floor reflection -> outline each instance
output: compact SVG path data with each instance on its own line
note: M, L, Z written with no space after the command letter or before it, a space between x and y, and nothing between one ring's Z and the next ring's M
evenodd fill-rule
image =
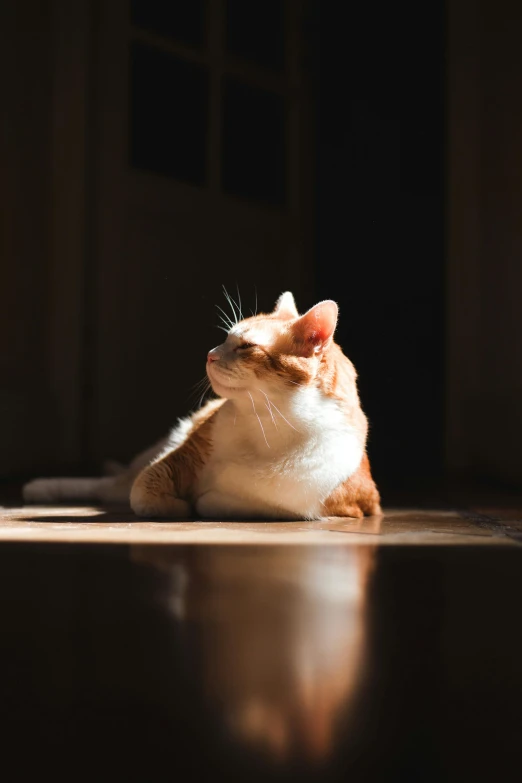
M133 562L152 565L168 576L170 588L164 596L172 614L183 623L189 644L199 659L204 689L211 708L218 711L231 737L281 760L297 757L320 761L326 759L334 741L337 720L341 710L345 719L365 673L365 609L367 589L375 554L374 548L233 548L180 550L149 546L130 548Z
M108 547L5 544L0 549L0 737L2 741L2 769L17 771L5 779L32 780L51 768L53 781L151 783L165 780L258 783L372 783L379 780L412 783L511 780L518 763L522 690L521 547L467 547L265 546Z

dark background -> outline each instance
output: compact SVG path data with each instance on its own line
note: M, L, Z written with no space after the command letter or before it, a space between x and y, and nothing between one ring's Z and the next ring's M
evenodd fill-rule
M195 403L191 389L203 374L206 351L218 342L216 303L225 307L222 284L248 308L270 309L281 290L292 289L302 312L323 297L340 304L339 341L359 371L362 402L371 422L369 452L384 502L432 503L454 485L468 487L467 509L475 505L482 486L519 487L522 482L522 312L522 3L518 0L467 0L355 3L282 0L6 0L0 3L0 475L7 493L31 476L99 472L104 458L127 459L158 437ZM102 547L7 543L0 550L0 663L6 670L0 684L6 768L31 769L52 762L54 779L103 779L114 770L141 781L188 769L194 778L287 779L355 780L508 780L517 762L521 640L517 615L521 592L517 552L498 545L500 529L516 540L516 523L495 527L494 508L470 519L494 534L494 547L318 547ZM342 644L359 598L362 623L347 641L367 643L354 712L341 713L334 753L321 768L309 763L302 739L291 746L296 764L274 770L271 759L239 749L223 732L227 687L233 696L245 662L264 691L291 708L289 725L298 726L315 676L306 649L331 652L326 624L335 564L357 589L335 597L334 638ZM292 644L292 622L297 620L314 646ZM297 671L302 672L297 709L288 698ZM273 620L282 611L285 632L270 634Z
M376 474L386 481L423 476L440 477L444 471L445 307L445 216L444 212L446 91L446 8L443 2L392 4L352 4L344 25L329 4L316 4L312 36L317 54L316 108L317 140L316 218L317 222L316 259L318 297L338 299L341 310L338 338L358 370L361 396L371 422L370 453Z
M162 435L191 406L191 389L203 374L206 351L219 341L215 305L225 306L222 283L236 296L238 286L245 309L270 309L281 291L292 288L302 311L324 297L340 303L339 341L358 369L362 402L371 422L369 451L377 481L386 494L453 481L516 486L521 482L522 317L520 313L522 226L522 99L521 8L509 0L343 4L293 0L257 2L210 0L187 3L30 0L2 4L0 19L4 107L0 143L2 218L0 348L1 475L11 483L36 474L99 472L103 458L128 459Z

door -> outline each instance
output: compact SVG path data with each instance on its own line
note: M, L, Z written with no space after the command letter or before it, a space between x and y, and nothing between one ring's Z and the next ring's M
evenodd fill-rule
M93 93L92 244L87 301L89 362L85 441L89 459L96 462L108 457L127 459L168 430L190 407L190 389L204 374L206 351L221 341L215 304L225 306L222 283L237 300L237 283L245 311L255 307L256 294L260 307L270 307L280 292L290 287L308 306L310 297L310 173L312 168L307 137L308 91L304 63L301 2L268 0L245 3L234 0L198 0L164 3L147 0L115 0L97 5L96 81Z

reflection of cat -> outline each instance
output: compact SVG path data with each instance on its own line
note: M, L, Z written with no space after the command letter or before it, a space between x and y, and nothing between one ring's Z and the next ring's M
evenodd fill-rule
M380 513L379 495L372 478L366 451L367 421L358 399L355 368L333 341L338 309L333 301L323 301L299 317L291 292L281 295L272 314L259 315L230 324L225 342L208 353L207 374L213 390L222 399L212 400L189 419L181 421L164 443L137 458L130 468L117 476L94 479L55 479L34 481L25 487L25 499L37 502L79 498L105 502L130 498L133 511L144 517L186 517L195 511L203 517L314 519L331 515L359 517Z
M365 673L365 609L367 585L374 558L374 548L322 547L198 547L186 552L155 546L131 548L131 559L171 570L173 587L169 600L173 613L185 623L192 644L197 645L192 658L201 662L201 678L210 704L218 710L232 735L279 758L288 758L297 754L302 758L325 759L333 747L337 718L346 718Z

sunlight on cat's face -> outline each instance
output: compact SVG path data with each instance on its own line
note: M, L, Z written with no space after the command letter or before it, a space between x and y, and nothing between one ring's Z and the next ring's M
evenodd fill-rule
M317 372L322 353L330 346L337 319L337 305L330 301L320 303L300 317L291 292L286 292L279 299L273 312L267 315L254 316L235 323L227 323L228 331L226 341L210 351L207 358L207 374L215 393L222 397L235 398L245 395L254 390L265 391L285 391L309 383Z
M254 318L239 323L230 330L225 342L210 351L207 358L207 374L215 392L224 397L233 397L240 393L267 385L272 386L284 383L284 379L276 371L276 345L282 334L283 323L261 318ZM289 376L289 380L294 381L293 377Z

